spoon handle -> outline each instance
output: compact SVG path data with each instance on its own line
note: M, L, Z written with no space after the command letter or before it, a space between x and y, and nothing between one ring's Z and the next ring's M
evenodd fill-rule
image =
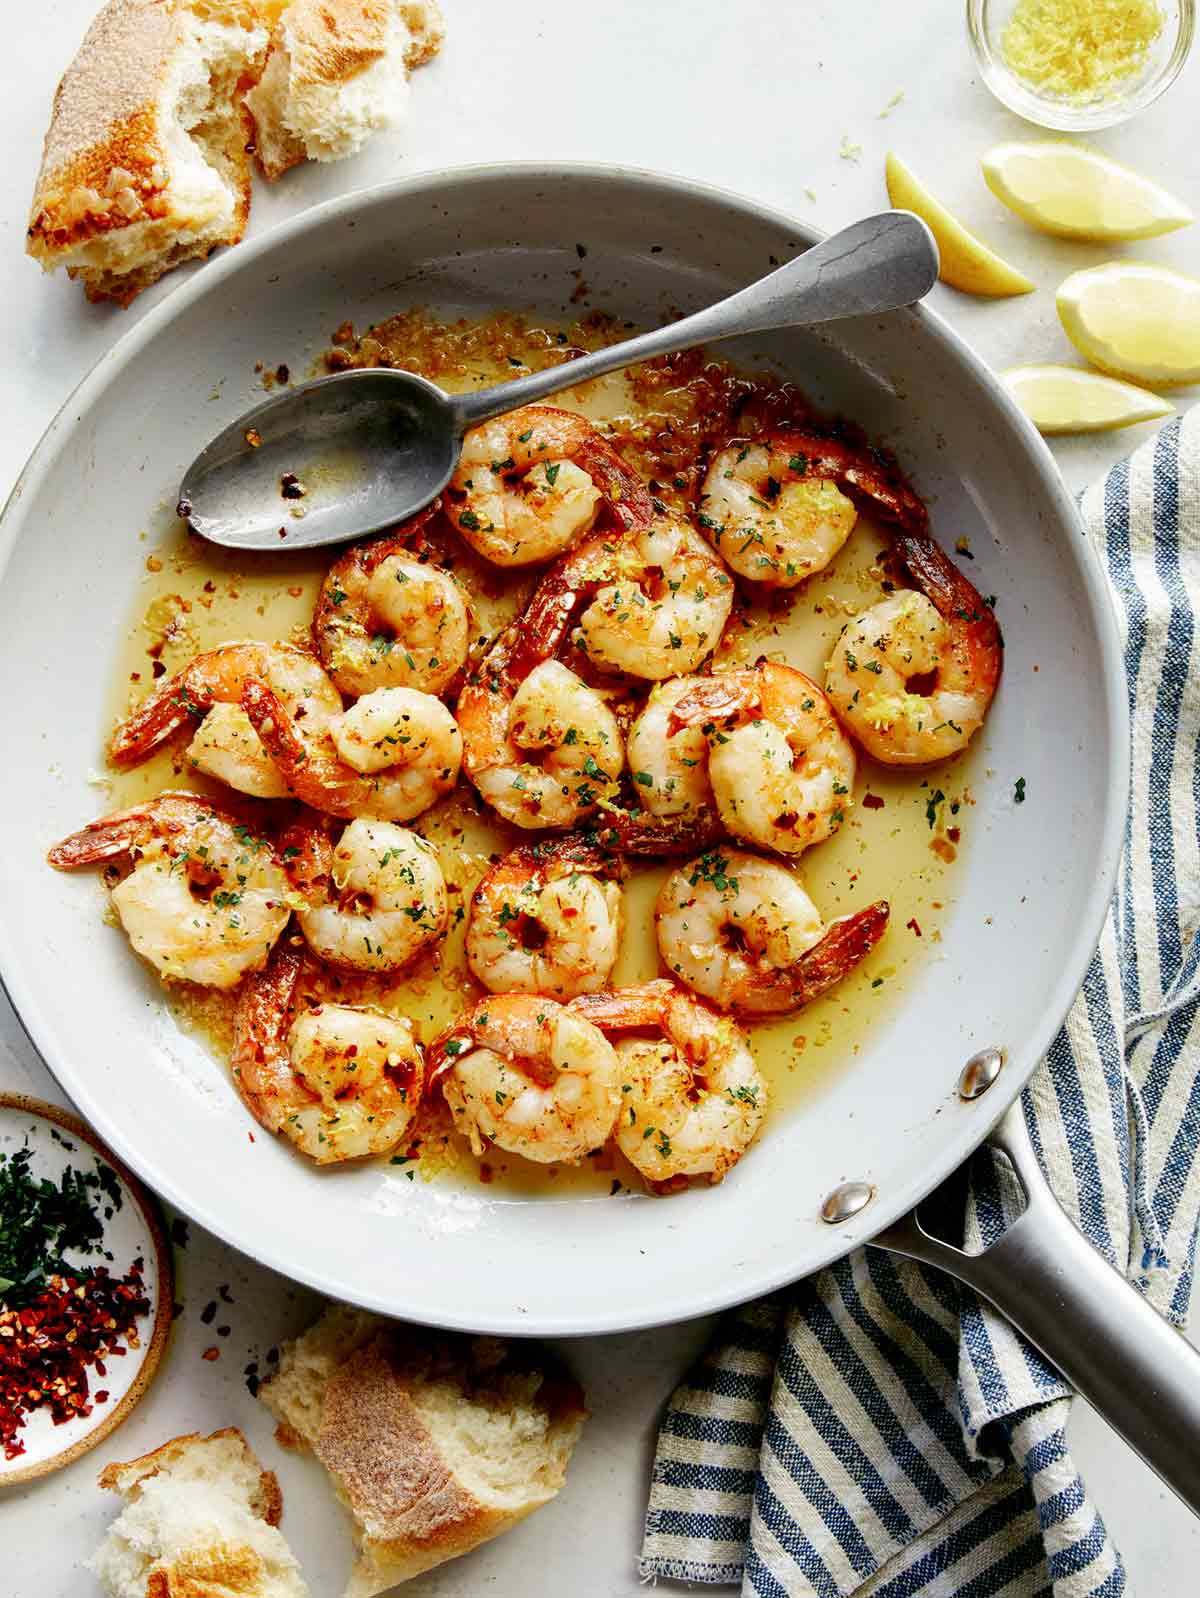
M909 212L889 211L855 222L747 288L691 316L556 367L477 392L452 398L453 409L462 430L602 375L648 359L738 335L889 311L921 300L937 279L939 261L936 244L925 224Z

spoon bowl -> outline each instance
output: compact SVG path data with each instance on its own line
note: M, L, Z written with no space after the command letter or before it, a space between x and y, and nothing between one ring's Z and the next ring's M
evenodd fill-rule
M218 544L251 551L340 543L378 531L414 515L444 488L458 461L461 438L452 401L439 387L414 373L385 369L363 369L335 375L275 395L228 426L209 443L190 468L181 489L180 512L195 532Z

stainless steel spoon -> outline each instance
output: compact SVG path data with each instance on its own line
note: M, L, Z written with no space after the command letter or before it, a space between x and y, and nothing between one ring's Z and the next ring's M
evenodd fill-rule
M938 277L938 248L925 224L908 212L890 211L853 223L755 284L688 318L536 374L472 393L450 395L416 374L390 369L353 370L278 393L225 428L194 460L181 485L179 511L196 533L219 544L238 549L301 549L353 540L401 522L427 505L447 484L458 462L464 432L492 418L639 361L742 334L894 310L923 298Z

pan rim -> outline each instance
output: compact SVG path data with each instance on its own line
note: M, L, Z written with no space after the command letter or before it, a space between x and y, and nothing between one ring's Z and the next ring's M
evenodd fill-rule
M627 184L646 201L655 193L714 204L759 223L765 222L811 243L824 236L818 230L758 201L709 185L632 166L566 162L498 162L433 170L340 197L299 214L205 267L173 290L95 364L53 419L18 479L0 520L0 581L22 527L21 505L71 441L70 415L86 408L166 327L202 297L308 234L343 224L373 206L392 206L454 187L532 180ZM1112 600L1098 560L1088 550L1074 562L1091 604L1111 757L1105 790L1103 839L1085 909L1038 1025L1031 1030L1026 1059L1012 1060L985 1101L953 1128L922 1173L890 1188L857 1220L830 1232L827 1249L807 1251L806 1272L822 1268L892 1224L963 1162L1023 1088L1062 1024L1092 957L1114 889L1124 842L1130 743L1119 635ZM785 1258L756 1274L698 1284L686 1298L678 1292L660 1309L614 1305L606 1312L538 1314L535 1321L500 1304L468 1315L442 1306L406 1305L406 1316L440 1326L513 1335L590 1335L647 1328L703 1315L761 1295L797 1279ZM169 1171L156 1164L150 1152L126 1142L117 1119L79 1082L67 1094L122 1159L165 1199L239 1251L294 1280L387 1314L396 1312L395 1299L315 1270L273 1246L269 1227L249 1241L202 1195L181 1191ZM983 362L937 314L920 305L910 311L1006 418L1024 447L1025 462L1057 512L1061 531L1078 528L1077 513L1047 446ZM24 984L7 921L0 921L0 979L24 1031L57 1082L37 1002Z

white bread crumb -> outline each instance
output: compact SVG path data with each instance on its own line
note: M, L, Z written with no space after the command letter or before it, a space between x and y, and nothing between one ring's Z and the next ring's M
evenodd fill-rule
M178 1593L219 1593L230 1598L310 1598L295 1559L277 1527L282 1502L273 1473L264 1471L240 1432L231 1428L204 1439L196 1434L175 1438L139 1460L109 1465L100 1475L100 1485L123 1494L127 1505L88 1564L108 1598L153 1598Z

